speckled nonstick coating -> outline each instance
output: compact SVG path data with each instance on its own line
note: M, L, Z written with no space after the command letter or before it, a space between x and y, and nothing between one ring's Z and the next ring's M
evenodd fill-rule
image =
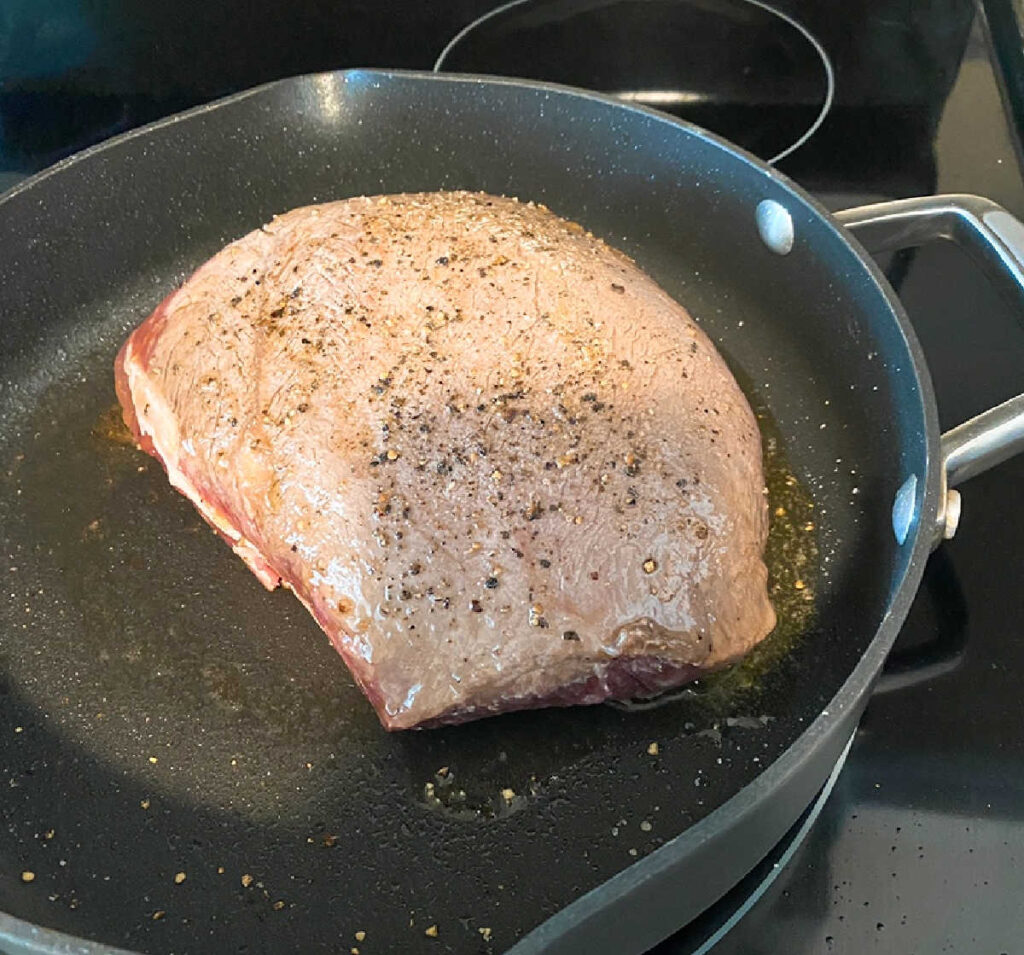
M919 582L937 503L937 418L922 358L897 301L865 254L806 196L769 168L704 132L650 112L560 88L462 77L360 71L285 80L121 137L31 179L0 201L0 789L0 945L11 952L327 952L440 952L641 951L692 917L746 873L802 811L846 742ZM291 206L352 195L443 188L479 189L542 201L629 253L696 316L778 424L790 463L815 497L821 559L816 626L751 689L722 701L698 690L660 708L632 714L608 707L518 713L442 730L386 734L315 623L288 593L267 594L146 456L115 439L112 358L124 337L171 288L222 245ZM761 245L753 211L764 197L783 202L796 222L796 247L782 258ZM899 549L888 525L893 493L911 471L919 475L921 528ZM443 793L442 807L424 797L427 782ZM51 930L103 944L75 943Z

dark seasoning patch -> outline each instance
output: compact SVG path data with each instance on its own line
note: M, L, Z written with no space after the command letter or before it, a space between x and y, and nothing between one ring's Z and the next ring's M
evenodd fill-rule
M804 483L795 474L785 452L782 436L765 403L756 394L748 393L762 434L764 466L771 518L766 557L769 573L769 591L778 616L776 629L737 664L654 698L627 703L609 702L607 709L628 713L628 719L654 719L650 732L664 740L691 740L707 745L718 766L729 765L736 759L743 759L756 769L770 762L770 743L766 733L776 720L771 713L775 707L768 682L781 664L813 630L817 612L816 599L819 581L819 537L816 506ZM430 781L424 786L424 799L429 808L461 821L501 817L512 807L502 802L501 791L518 786L522 794L543 798L558 779L558 774L501 772L498 778L508 782L499 786L486 774L460 772L460 786L453 789L454 769L441 787ZM634 839L635 858L645 854L665 841L659 832L642 839ZM662 763L655 761L646 763L633 778L637 781L666 772ZM458 743L436 747L437 757L460 764ZM706 769L698 769L692 783L699 789L711 785ZM645 750L648 756L664 756L663 743L652 741ZM579 641L578 632L566 629L560 636L566 641ZM612 836L624 835L629 823L623 820ZM526 805L521 795L514 804L517 811ZM591 712L594 721L605 718ZM641 832L652 833L652 825Z

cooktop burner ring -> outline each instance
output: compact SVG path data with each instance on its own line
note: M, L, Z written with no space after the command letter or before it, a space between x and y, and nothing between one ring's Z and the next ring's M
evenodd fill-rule
M821 64L824 76L825 90L820 109L810 125L792 142L766 160L769 165L774 165L793 153L807 143L821 127L831 110L835 96L835 72L831 58L824 46L806 26L794 17L776 8L764 0L736 0L741 3L757 8L785 23L799 34L813 49ZM534 5L550 0L508 0L481 15L466 25L448 40L433 64L432 72L443 72L447 61L455 49L483 25L528 4ZM618 97L627 101L658 108L659 102L644 95L647 91L615 92Z

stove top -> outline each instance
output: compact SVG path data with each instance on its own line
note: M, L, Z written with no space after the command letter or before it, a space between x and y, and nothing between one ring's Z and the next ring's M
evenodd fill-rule
M1016 952L1024 935L1024 703L1018 675L1024 671L1024 512L1019 507L1024 457L967 483L960 531L934 555L897 648L903 660L933 655L928 682L895 681L873 699L830 793L777 853L727 906L657 947L657 955L681 955L698 950L728 921L736 923L713 947L716 955L780 952ZM278 76L357 65L428 68L459 29L495 6L490 0L411 5L400 0L303 0L285 5L262 0L177 0L156 4L9 1L0 5L0 187L107 136L177 110ZM1009 1L992 0L993 45L983 12L966 0L850 0L842 6L793 0L779 5L818 39L834 71L834 100L820 129L778 166L835 209L877 199L938 192L972 192L990 197L1024 219L1024 187L1013 116L1024 82L1024 58L1015 66ZM749 1L533 0L517 12L531 15L509 31L498 22L452 51L446 66L545 77L605 89L679 113L771 157L799 138L821 112L829 84L819 55L799 30ZM934 376L943 427L950 427L1024 388L1024 325L960 252L935 246L884 262L917 329Z

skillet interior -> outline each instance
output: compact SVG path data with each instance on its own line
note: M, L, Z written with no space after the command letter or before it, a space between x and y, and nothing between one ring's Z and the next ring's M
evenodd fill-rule
M870 642L906 567L888 527L891 497L908 472L924 473L923 399L907 346L871 273L785 184L701 134L647 113L553 90L467 80L357 72L285 81L120 140L40 179L0 202L0 546L5 599L0 605L0 770L8 793L0 803L0 909L43 925L145 952L288 950L343 952L365 930L361 951L484 951L483 926L499 951L572 900L654 850L734 795L784 751L830 700ZM268 594L167 483L151 460L96 433L114 401L110 363L123 337L171 287L220 246L288 207L355 194L472 187L542 201L631 254L702 322L779 422L791 464L816 498L822 559L818 623L794 651L723 711L696 695L642 714L597 708L517 714L438 731L387 736L314 623L289 594ZM766 250L756 235L753 208L766 196L785 202L794 215L798 244L784 259ZM450 811L427 807L423 786L445 765L468 796Z

